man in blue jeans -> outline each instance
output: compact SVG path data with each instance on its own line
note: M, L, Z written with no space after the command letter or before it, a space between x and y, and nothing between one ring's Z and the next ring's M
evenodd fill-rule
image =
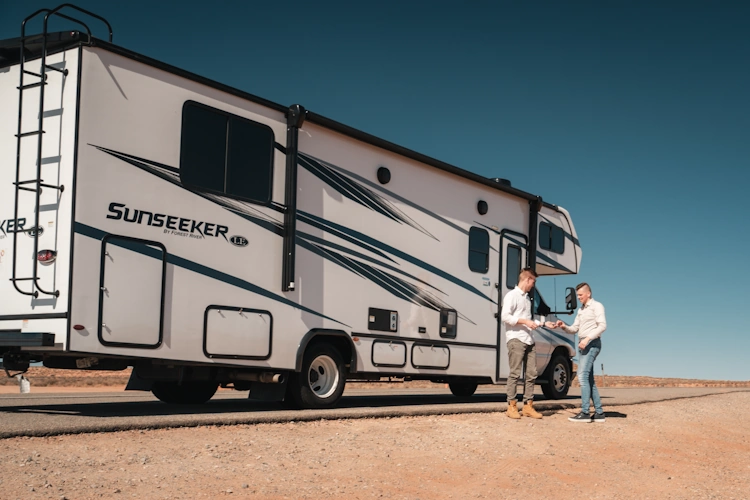
M595 384L594 373L594 363L601 350L601 335L607 329L604 305L593 299L590 286L586 283L582 283L576 286L577 296L581 306L572 325L568 326L563 322L558 320L554 327L561 328L568 333L579 333L579 351L578 376L581 388L582 403L581 412L577 415L568 419L571 421L589 423L593 422L603 423L605 418L598 390ZM590 400L592 400L595 410L594 416L590 415Z

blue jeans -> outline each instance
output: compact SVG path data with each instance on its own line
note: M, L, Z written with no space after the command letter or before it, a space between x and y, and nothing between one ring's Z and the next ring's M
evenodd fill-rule
M598 390L595 384L594 373L594 363L601 350L601 340L597 338L589 343L583 350L579 350L579 356L578 377L581 388L582 406L582 412L588 415L590 407L590 400L592 400L597 413L603 413L603 410Z

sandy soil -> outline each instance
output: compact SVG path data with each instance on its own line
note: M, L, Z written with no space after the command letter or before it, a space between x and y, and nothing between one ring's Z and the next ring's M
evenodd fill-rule
M4 459L0 464L0 491L5 499L51 498L56 499L132 498L177 499L228 497L269 499L326 498L357 499L373 498L416 499L513 498L747 498L750 494L750 393L745 392L613 408L604 424L584 424L567 422L572 412L557 412L542 419L513 421L501 413L256 425L252 426L205 427L44 438L16 438L3 440Z
M30 381L32 392L65 392L77 390L86 391L111 391L124 389L130 376L131 369L120 371L92 371L51 369L43 367L31 367L25 375ZM606 377L596 376L596 383L601 387L750 387L750 381L722 381L634 376L619 376L607 375ZM404 381L387 382L384 378L384 382L374 383L348 382L346 387L361 389L372 388L383 389L396 388L400 389L407 388L436 387L434 383L427 381ZM18 380L6 378L0 371L0 393L19 393ZM574 378L572 385L577 388L579 382Z

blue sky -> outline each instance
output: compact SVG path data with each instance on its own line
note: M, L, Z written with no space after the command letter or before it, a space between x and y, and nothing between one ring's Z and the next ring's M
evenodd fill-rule
M557 279L558 307L562 307L562 288L587 280L606 309L609 324L600 358L608 374L750 380L750 328L747 320L750 238L745 202L750 183L750 4L739 2L496 2L388 1L376 3L336 2L162 2L158 1L98 2L83 0L76 3L109 19L119 45L285 105L298 103L317 113L484 176L509 178L514 185L570 210L584 251L580 275ZM18 36L21 19L38 8L54 6L54 2L0 0L0 39ZM553 302L552 279L538 283L547 300Z

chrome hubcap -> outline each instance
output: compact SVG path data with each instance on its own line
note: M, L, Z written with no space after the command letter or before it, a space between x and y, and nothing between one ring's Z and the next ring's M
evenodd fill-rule
M553 374L553 384L557 392L563 391L567 383L567 373L565 367L561 364L556 364Z
M336 364L333 359L326 355L320 355L312 361L308 375L308 383L310 388L318 398L326 398L331 396L336 390L338 386L340 376Z

